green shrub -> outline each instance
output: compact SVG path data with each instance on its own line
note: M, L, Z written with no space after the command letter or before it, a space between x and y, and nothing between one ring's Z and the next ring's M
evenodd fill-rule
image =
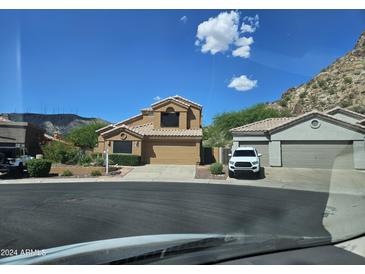
M340 107L345 108L349 107L352 103L350 102L352 101L346 100L342 100L340 103Z
M48 160L44 159L33 159L28 161L27 162L27 168L28 172L31 177L44 177L48 176L51 168L52 162Z
M307 96L307 92L305 91L301 93L300 93L299 97L301 98L305 98Z
M73 174L70 170L66 169L67 170L64 170L61 176L73 176Z
M322 88L326 86L326 82L323 80L318 80L317 82L320 88L321 87Z
M104 164L104 159L102 158L103 157L97 156L94 160L95 165L98 166L103 166Z
M98 170L94 170L91 172L91 176L95 177L100 176L102 175L100 171Z
M212 174L216 175L218 174L222 174L223 172L223 165L220 163L214 163L210 166L210 170Z
M345 77L344 82L346 84L351 84L352 82L352 78L350 77Z
M53 141L41 147L44 155L44 158L52 161L53 162L70 164L77 163L78 159L80 153L78 148L72 145L57 141Z
M70 131L66 137L67 139L75 145L83 149L83 150L88 149L93 149L97 144L98 133L95 131L107 125L106 123L102 122L92 122L92 123L84 125L74 128Z
M92 157L86 154L82 154L79 159L79 161L78 161L80 165L87 166L89 166L90 165L92 161Z
M141 157L136 155L122 154L110 154L109 157L110 160L115 164L129 166L135 166L140 165L141 159Z

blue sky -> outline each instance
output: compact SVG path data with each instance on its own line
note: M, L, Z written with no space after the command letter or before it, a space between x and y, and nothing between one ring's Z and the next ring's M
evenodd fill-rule
M305 82L336 59L352 49L361 32L365 30L365 11L317 10L241 10L237 11L205 10L68 10L34 11L0 11L0 112L74 113L89 117L98 117L115 122L139 113L139 109L150 106L156 96L161 98L178 94L198 102L204 106L203 118L204 124L209 124L214 115L225 111L238 110L258 103L276 100L287 89ZM229 43L229 33L226 29L221 33L216 28L218 15L225 12L229 15L236 14L237 37ZM250 85L237 90L237 85L229 86L235 77L240 81L240 76L245 76ZM242 46L238 40L243 37L252 38L253 43L244 42L243 53L234 56L233 51ZM240 31L244 19L256 31ZM197 43L198 26L210 18L214 21L202 25L200 32L201 41ZM207 42L211 37L226 40L228 48L224 50L224 41ZM247 18L257 18L258 24L250 23Z

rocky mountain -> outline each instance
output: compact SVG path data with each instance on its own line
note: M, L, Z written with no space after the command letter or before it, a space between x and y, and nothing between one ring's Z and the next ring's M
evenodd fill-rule
M31 123L45 130L48 134L52 135L56 133L63 135L67 134L71 129L79 126L95 122L108 123L107 121L97 118L89 118L83 117L73 114L47 114L25 113L4 113L0 115L6 119L13 121L22 121Z
M295 115L301 114L315 109L321 111L339 106L353 110L358 112L365 113L365 30L361 35L353 49L345 55L324 69L310 81L302 85L288 89L282 96L281 99L271 104L272 107L279 109L287 109Z

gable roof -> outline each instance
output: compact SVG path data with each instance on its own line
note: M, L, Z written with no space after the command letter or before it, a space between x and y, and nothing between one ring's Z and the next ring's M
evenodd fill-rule
M130 134L138 137L141 138L143 137L143 135L135 131L134 131L129 127L123 124L124 125L116 126L113 128L107 131L102 133L101 135L107 135L116 131L122 130Z
M285 129L300 123L301 122L311 118L318 117L322 118L324 120L335 123L342 126L356 131L365 132L365 127L358 124L354 124L338 119L333 116L326 113L321 112L317 111L313 111L301 115L296 117L276 118L270 118L235 128L230 130L233 133L256 132L263 133L269 133L271 134Z
M269 118L259 121L248 124L238 127L234 128L229 131L233 132L265 132L272 128L274 128L291 120L295 118L293 117L284 117L280 118Z
M177 95L176 95L172 97L176 98L175 99L184 101L199 108L203 108L201 107L203 106L195 102L181 96Z
M365 115L352 111L348 109L339 107L335 107L335 108L329 110L324 113L332 115L337 113L341 113L360 120L365 119Z
M133 134L131 135L136 135L141 138L144 136L159 137L163 136L168 137L201 137L202 135L202 129L173 129L175 128L167 129L156 129L154 128L152 123L146 123L148 124L133 126L135 127L130 127L126 125L123 125L115 127L107 131L102 133L102 135L107 135L116 131L120 130L124 130L128 133Z
M152 109L154 109L161 105L165 103L171 102L175 103L180 106L186 109L190 107L190 105L184 102L173 97L168 97L155 103L151 105Z

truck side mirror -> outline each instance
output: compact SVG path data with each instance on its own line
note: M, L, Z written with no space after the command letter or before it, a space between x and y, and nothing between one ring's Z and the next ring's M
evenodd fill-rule
M263 155L259 153L258 152L258 157L261 157Z
M230 157L233 155L230 153L227 155Z

